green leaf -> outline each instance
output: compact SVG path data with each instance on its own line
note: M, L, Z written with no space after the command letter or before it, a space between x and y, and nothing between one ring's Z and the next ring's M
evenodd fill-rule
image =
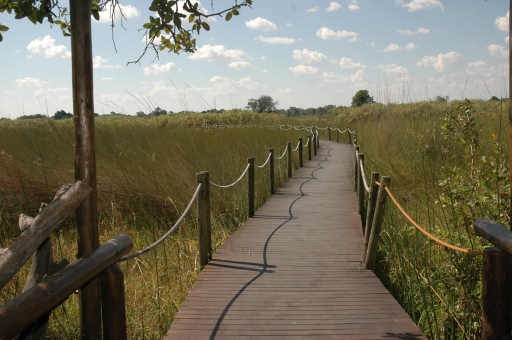
M9 30L10 29L6 26L0 25L0 32L4 32Z
M179 16L177 15L175 15L174 18L174 24L177 26L175 27L181 28L181 20Z
M191 14L189 17L188 22L191 23L195 20L195 15Z
M62 21L60 20L55 20L54 23L56 25L61 25L62 23Z
M203 28L204 29L207 31L211 30L210 29L210 26L205 22L201 22L201 25Z
M225 18L226 21L230 21L232 17L232 12L228 12Z
M3 40L3 37L1 33L0 34L0 42L4 41Z
M233 15L238 16L239 14L238 10L234 9L232 11Z
M149 8L149 10L153 11L155 12L159 10L160 8L159 2L155 1L154 1Z
M143 26L144 28L149 29L154 25L151 23L145 23Z
M98 11L92 10L92 14L96 21L99 21L100 18L99 13Z
M161 45L159 48L160 51L163 51L166 47L167 46Z

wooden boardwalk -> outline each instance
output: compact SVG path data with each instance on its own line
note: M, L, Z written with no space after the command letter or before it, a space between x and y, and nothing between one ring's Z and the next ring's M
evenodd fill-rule
M363 234L351 174L353 167L353 146L323 140L318 154L295 173L257 212L214 253L212 261L204 268L176 316L165 339L426 339L419 329L371 271L361 270Z

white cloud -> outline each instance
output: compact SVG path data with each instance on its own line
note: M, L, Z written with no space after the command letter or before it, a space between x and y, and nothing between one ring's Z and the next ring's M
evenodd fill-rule
M502 17L498 16L497 19L495 19L494 23L496 27L500 30L504 32L509 32L509 21L510 11L508 11L506 15Z
M270 59L270 58L264 55L263 54L260 58L261 60L265 60Z
M412 42L411 42L407 44L405 48L408 49L415 49L419 47Z
M444 10L444 6L442 4L440 0L412 0L408 2L406 2L403 0L395 0L396 4L408 9L409 12L412 12L420 10L439 8L439 9Z
M122 16L124 16L123 20L132 18L139 17L141 13L137 8L131 5L126 5L116 4L115 9L114 16L116 21L121 19ZM111 22L112 20L111 14L112 10L112 3L108 2L105 7L104 10L100 12L100 22Z
M121 68L121 66L119 65L111 65L105 64L109 61L108 60L103 58L100 56L95 56L93 59L93 68L102 68L106 69Z
M380 64L374 67L388 74L401 74L408 73L408 71L405 67L396 65L397 64Z
M492 44L487 46L490 55L496 57L507 57L508 59L508 50L507 50L503 47L500 45L494 44Z
M248 69L254 68L249 62L245 61L235 61L228 64L229 68L237 70Z
M41 87L45 84L49 84L47 82L43 82L38 78L25 77L27 78L20 79L16 79L15 82L16 83L18 87Z
M390 44L382 51L386 52L397 51L402 50L402 47L397 44Z
M365 80L367 76L365 71L363 70L359 70L350 76L350 78L351 82L355 83L359 83L364 81Z
M353 42L358 40L359 33L344 30L342 31L334 31L325 27L322 27L316 31L316 35L321 39L326 40L340 40L346 38L350 38L349 41Z
M269 73L269 71L265 69L261 72L264 73Z
M293 24L289 23L286 23L286 27L290 28L293 27Z
M196 52L189 57L190 59L197 60L205 60L208 62L212 62L220 60L241 60L246 57L247 53L241 50L235 49L228 49L223 45L203 45L202 47L198 48Z
M302 64L295 67L291 67L288 69L297 75L312 75L317 74L320 70L314 67Z
M505 38L505 42L509 43L509 37L508 34Z
M417 34L429 34L430 32L430 30L426 28L420 27L415 31L412 31L408 29L397 29L396 31L403 36L407 36L411 37Z
M353 62L351 58L342 57L339 63L339 64L342 69L349 69L362 68L366 68L366 66L359 62Z
M327 7L325 11L330 12L336 11L341 9L342 7L339 3L335 2L330 2L329 6Z
M372 47L373 47L377 46L376 45L373 41L372 42L365 44Z
M479 61L468 63L468 65L466 71L468 73L472 74L475 72L473 71L478 71L483 69L486 67L486 63L484 61L480 60Z
M351 2L348 6L349 10L352 11L358 10L361 8L358 5L358 0L351 0Z
M426 56L422 58L418 63L417 61L417 66L421 67L430 68L434 68L437 72L442 72L455 66L459 64L464 60L461 54L454 52L449 52L445 54L440 54L437 56Z
M290 44L295 42L295 40L294 38L282 37L264 37L260 36L254 39L259 41L268 43L273 44Z
M113 80L113 78L111 77L103 77L102 80L104 81Z
M330 84L343 83L349 80L349 77L333 73L334 72L323 72L322 77L322 82Z
M306 49L300 50L298 49L293 51L293 59L297 61L301 61L304 63L325 63L330 62L330 61L327 56L320 52L316 51L311 51L305 48Z
M34 95L37 96L42 95L46 96L47 94L63 92L67 92L70 93L70 92L69 88L65 87L61 87L63 88L40 88L34 91Z
M277 30L277 25L266 19L259 17L254 19L253 19L246 22L245 25L249 28L255 30L268 31L272 31Z
M266 86L254 80L250 77L241 78L241 79L237 81L228 77L224 76L215 76L210 79L210 83L213 83L215 88L218 93L238 93L240 88L249 91L264 90Z
M165 64L153 64L148 67L144 67L144 75L157 75L164 72L181 71L181 69L176 66L174 62L169 62Z
M310 8L306 10L306 13L312 13L316 12L321 8L317 6L316 7Z
M46 35L43 39L39 38L30 42L27 46L28 51L33 54L39 54L43 55L47 58L67 58L71 57L71 53L68 50L66 46L62 45L55 45L55 39L50 36L51 35Z

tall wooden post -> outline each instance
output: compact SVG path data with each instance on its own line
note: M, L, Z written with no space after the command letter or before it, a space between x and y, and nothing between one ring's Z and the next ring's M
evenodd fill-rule
M379 172L372 172L371 177L371 186L370 193L368 201L367 208L366 222L364 228L364 240L363 257L362 262L364 265L369 241L371 230L371 226L373 221L375 209L379 187L376 183L379 179Z
M352 141L351 134L349 130L349 127L347 127L347 133L349 141L349 145L350 143L352 146Z
M122 269L115 263L101 274L101 286L102 308L103 330L103 336L105 340L127 340L127 335L126 308L125 303L125 294L124 275Z
M511 330L512 304L512 292L510 288L512 283L512 275L511 257L506 253L497 248L485 248L483 255L482 292L482 340L487 340L510 339Z
M249 168L248 171L248 215L249 217L253 217L255 213L255 188L254 184L255 180L254 159L253 157L249 158L248 159Z
M78 242L78 258L82 257L99 247L96 170L94 115L92 45L91 32L91 2L72 0L70 4L70 20L72 24L71 45L73 109L74 113L75 145L75 181L80 180L93 190L86 200L80 205L76 211ZM101 312L99 280L95 279L79 291L81 339L101 339Z
M270 157L269 164L269 170L270 186L270 190L271 194L274 194L275 192L275 186L274 167L274 152L273 148L269 148Z
M358 158L359 147L357 146L355 146L355 153L354 158L355 156L354 167L354 189L357 193L358 185L358 176L359 178L358 171L359 171Z
M287 170L288 178L291 178L292 176L292 151L291 142L288 142L287 145Z
M336 127L336 142L340 143L339 142L339 129L340 128Z
M312 136L310 136L312 135L308 136L308 160L311 160L312 156L312 151L311 153L312 145Z
M302 137L300 137L298 138L299 142L298 150L299 152L299 167L303 167L303 152L302 141Z
M315 132L313 132L313 145L314 155L317 155L317 137Z
M385 204L388 196L385 187L390 185L391 177L383 176L381 180L381 184L378 193L375 212L371 230L367 253L364 265L364 269L369 270L374 270L377 252L381 228L384 215Z
M363 228L365 226L366 214L365 216L364 205L365 189L363 181L363 176L361 167L361 163L362 161L364 165L364 155L363 153L359 153L358 166L359 169L358 174L357 181L358 179L358 193L357 191L358 197L358 208L362 223Z
M328 138L330 142L331 140L331 128L332 127L328 126Z
M201 188L198 196L197 205L198 242L199 254L199 262L201 271L205 265L211 260L212 247L211 246L211 224L210 201L210 191L209 172L201 172L196 174L197 185L201 184Z

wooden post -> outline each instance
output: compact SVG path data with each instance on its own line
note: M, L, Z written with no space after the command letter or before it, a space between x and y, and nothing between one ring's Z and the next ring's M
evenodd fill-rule
M358 162L359 167L358 176L357 181L358 179L358 187L357 185L358 191L357 193L358 197L358 209L361 219L362 225L364 228L366 219L365 212L364 201L365 193L365 189L363 181L363 176L360 163L363 162L364 165L364 155L363 153L359 153Z
M299 152L299 167L303 167L303 152L302 141L302 137L300 137L298 138L299 142L298 150Z
M510 288L512 283L511 270L511 257L506 253L497 248L485 248L483 255L482 292L482 340L487 340L510 339L511 330L512 304L512 292Z
M73 24L71 39L72 85L75 136L74 140L75 148L75 181L80 180L93 190L89 196L76 211L76 215L78 239L78 258L83 257L99 247L99 239L97 205L96 161L95 150L94 108L93 89L93 68L91 30L91 1L70 1L70 20ZM79 297L80 303L80 326L82 339L101 339L101 316L99 280L94 280L87 285L80 289Z
M389 186L391 180L390 177L383 176L381 180L381 184L378 193L374 217L372 224L367 254L365 259L364 268L366 270L373 270L375 266L378 244L383 219L384 215L385 205L387 198L387 193L385 187Z
M254 157L248 158L249 169L248 170L248 215L249 217L253 217L255 213L255 196L254 185L255 179L254 162L254 158L252 158Z
M211 246L211 224L210 201L210 191L209 172L201 172L196 174L197 184L201 184L201 188L198 197L197 203L198 241L200 271L206 265L211 258L212 249Z
M308 160L311 160L312 156L311 147L312 149L312 137L310 134L308 137Z
M319 130L317 128L316 132L317 136L317 142L316 147L317 145L317 150L319 150L320 146Z
M124 275L122 270L117 264L113 264L100 275L101 286L102 308L103 330L103 336L105 340L127 340L127 334L125 298Z
M274 194L275 192L275 187L274 168L274 152L273 148L269 148L270 157L269 164L269 170L270 186L270 190L271 194Z
M379 179L379 172L372 172L371 177L371 187L367 207L367 211L365 227L364 232L364 239L363 258L362 262L364 265L368 246L371 229L371 226L373 221L375 209L379 187L376 183Z
M336 142L340 143L339 142L339 129L340 128L336 127Z
M350 143L352 146L352 141L351 134L349 130L349 127L347 127L347 133L349 141L349 145Z
M331 140L331 128L332 127L328 126L328 138L330 142Z
M356 192L357 194L358 184L358 176L359 178L358 171L359 171L358 158L359 147L357 146L354 147L355 151L355 155L354 172L354 189Z
M288 142L287 145L287 168L288 178L291 178L292 176L292 151L291 142Z
M314 155L317 155L317 137L315 132L313 132L313 145Z
M357 145L357 133L358 132L354 131L354 136L353 141L354 145Z

